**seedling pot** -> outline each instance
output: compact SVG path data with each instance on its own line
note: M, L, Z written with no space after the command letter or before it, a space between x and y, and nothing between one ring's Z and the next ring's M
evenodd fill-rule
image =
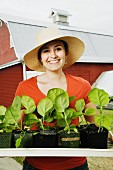
M10 148L11 146L12 137L12 133L1 132L0 135L0 148Z
M92 148L103 149L107 149L108 132L109 131L105 128L103 128L103 131L99 132L98 133L99 128L94 125L92 125L87 128L85 127L80 130L80 138L81 142L80 147L83 148Z
M41 148L39 147L46 148L54 148L58 147L58 138L57 131L55 130L41 130L35 135L33 135L33 146L36 148Z
M33 132L31 131L26 131L25 133L21 133L21 131L15 131L14 134L14 140L13 144L14 142L13 146L16 147L16 141L21 135L22 137L22 138L19 148L31 148L33 144Z
M68 148L78 148L80 145L80 133L79 132L77 133L73 131L72 131L69 133L68 133L64 131L62 132L61 132L59 136L60 140L59 145L61 145L61 147Z

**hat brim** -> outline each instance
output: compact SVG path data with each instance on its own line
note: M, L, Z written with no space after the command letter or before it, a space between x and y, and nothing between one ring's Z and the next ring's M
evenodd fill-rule
M38 52L41 47L46 43L53 40L64 40L68 45L68 50L67 59L66 57L67 64L64 65L63 69L64 69L72 65L73 64L80 58L84 51L85 47L84 48L84 43L79 39L75 37L70 36L66 36L62 35L64 36L53 38L55 39L50 39L50 40L46 42L46 41L44 42L40 45L27 53L24 57L24 61L27 67L31 69L32 70L38 71L40 72L44 72L45 70L45 69L38 59Z

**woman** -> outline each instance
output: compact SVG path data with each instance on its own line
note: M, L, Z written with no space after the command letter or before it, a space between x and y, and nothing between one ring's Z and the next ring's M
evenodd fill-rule
M24 60L27 67L33 70L42 71L45 73L24 81L20 83L18 87L16 92L16 96L27 95L34 99L34 100L37 105L39 101L46 96L49 89L54 88L60 88L68 92L69 96L76 96L76 100L82 98L84 98L86 105L85 107L95 107L88 99L88 93L91 89L90 84L85 80L79 77L75 77L64 73L63 70L76 62L76 60L80 58L84 51L84 45L82 41L76 37L64 35L62 33L59 29L55 28L46 28L39 32L37 38L36 47L24 56ZM34 170L38 169L43 170L65 170L69 169L82 170L88 170L87 161L85 157L27 157L24 162L23 170ZM93 122L94 118L93 116L89 117L86 117L87 121ZM78 124L78 119L75 119L72 123L76 125ZM74 105L74 101L70 105L73 109Z

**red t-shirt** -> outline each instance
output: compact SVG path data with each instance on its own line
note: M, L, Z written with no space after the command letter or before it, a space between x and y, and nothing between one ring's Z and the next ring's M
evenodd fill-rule
M39 169L44 170L65 170L69 169L83 165L86 161L86 158L84 157L26 157L27 161L33 166ZM66 74L67 84L67 91L70 97L71 96L75 96L76 98L75 100L82 98L85 100L86 104L89 103L88 96L89 91L91 90L91 86L88 81L84 80L83 78L77 77L71 76L73 75ZM39 89L37 85L37 80L36 76L21 82L18 87L16 91L15 96L19 96L26 95L31 97L35 101L36 105L37 105L40 100L45 97L46 97ZM73 124L78 125L78 119L76 119L72 121ZM70 107L74 108L75 101L73 101L70 103Z

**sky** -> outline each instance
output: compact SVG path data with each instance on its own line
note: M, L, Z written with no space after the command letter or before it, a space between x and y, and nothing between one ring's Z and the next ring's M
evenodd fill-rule
M90 30L94 30L97 32L113 35L113 0L0 0L0 13L23 17L28 18L36 19L42 21L51 22L51 20L49 16L51 12L51 8L54 8L68 11L71 15L69 18L70 27L71 26L83 28L86 28Z

